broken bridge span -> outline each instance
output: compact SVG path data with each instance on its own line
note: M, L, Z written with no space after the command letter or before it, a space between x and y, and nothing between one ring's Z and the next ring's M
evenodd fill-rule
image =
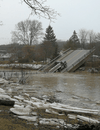
M40 68L40 71L53 73L56 72L73 72L83 64L85 63L88 58L92 55L95 50L95 48L90 49L92 50L85 50L81 49L73 50L69 49L62 53L62 54L58 56L54 59L49 62L51 63L46 64L44 67Z

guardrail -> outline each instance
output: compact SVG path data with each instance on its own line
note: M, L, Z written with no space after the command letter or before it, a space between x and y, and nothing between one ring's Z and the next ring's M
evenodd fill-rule
M49 70L49 72L54 72L61 67L61 64L59 62L58 64Z
M59 58L62 56L60 54L52 60L44 66L37 71L39 71L43 69L46 69L47 66L51 64ZM67 50L63 52L63 54L67 53L70 49L71 48L67 49Z
M94 48L91 50L86 54L78 60L68 68L66 70L68 71L72 69L74 66L75 68L75 64L76 65L84 59L90 54L95 51L95 48Z
M51 62L46 65L48 65L56 60L60 57L61 57L60 53L57 57L50 61ZM70 50L70 48L65 51L62 53L64 54Z
M52 60L44 66L42 66L44 67L38 70L38 71L42 70L44 68L45 69L56 60L59 58L60 58L61 55L58 55L57 57Z
M68 49L62 53L64 54L70 50L72 49L70 48Z

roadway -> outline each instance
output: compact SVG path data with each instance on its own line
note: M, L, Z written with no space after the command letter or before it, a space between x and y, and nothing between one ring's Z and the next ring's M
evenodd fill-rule
M91 50L76 50L74 51L66 57L60 61L62 61L62 62L66 61L67 63L67 67L69 67L76 62L86 54Z

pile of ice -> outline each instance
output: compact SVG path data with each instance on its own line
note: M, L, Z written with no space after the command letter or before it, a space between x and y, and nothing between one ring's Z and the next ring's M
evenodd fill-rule
M99 123L99 120L90 118L84 116L78 115L81 114L92 114L96 115L100 114L100 111L98 110L84 109L75 107L71 107L71 106L58 103L50 103L43 100L41 100L37 98L33 97L29 97L29 96L26 92L23 96L19 95L21 96L14 96L13 99L16 100L15 103L14 107L10 109L10 111L19 116L17 117L23 119L30 121L34 121L36 124L38 120L40 124L49 125L58 125L68 127L70 127L68 126L72 127L71 123L70 125L66 124L66 122L62 119L48 118L50 119L43 118L39 118L37 113L33 111L35 111L35 109L44 109L45 111L45 113L54 114L58 115L59 117L64 114L59 114L59 111L64 111L68 113L69 112L75 113L79 113L79 114L75 116L76 115L72 115L68 114L67 116L71 119L76 120L74 119L80 120L78 119L89 122L90 123Z
M11 109L10 107L10 111L18 116L18 118L23 119L29 121L31 121L38 125L38 123L42 124L43 125L54 125L59 127L63 127L62 126L66 128L69 127L73 127L71 124L67 124L65 120L59 118L66 113L75 113L73 114L67 114L67 117L70 119L77 120L86 121L90 123L100 123L98 119L95 119L84 116L81 115L84 114L89 114L96 115L100 115L100 111L98 110L86 109L74 107L69 106L71 105L66 105L59 103L54 102L52 103L46 101L46 100L35 98L37 97L31 97L28 93L24 93L21 95L12 96L12 95L7 92L8 91L1 88L0 89L0 99L4 99L6 100L8 99L15 102L14 106ZM55 115L57 115L58 119L54 118L41 118L39 115L38 111L36 112L34 111L39 110L40 110L42 109L47 113ZM79 126L75 124L74 127L76 127L78 127ZM64 114L59 113L59 111L63 113ZM3 80L0 80L1 81L3 82ZM5 83L5 80L4 81Z
M16 101L12 98L10 98L12 97L8 95L4 89L0 88L0 105L4 105L13 106L15 102Z
M0 64L0 67L4 67L9 68L9 67L18 68L27 68L34 69L38 69L43 65L39 64Z
M0 78L0 85L2 85L8 83L8 81L4 79Z

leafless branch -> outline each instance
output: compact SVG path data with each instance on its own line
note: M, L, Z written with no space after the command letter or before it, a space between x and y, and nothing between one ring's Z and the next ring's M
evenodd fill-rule
M45 5L46 0L23 0L32 10L32 12L31 13L36 15L40 17L43 17L50 20L51 21L56 18L57 15L59 15L55 10L50 8L50 7Z

